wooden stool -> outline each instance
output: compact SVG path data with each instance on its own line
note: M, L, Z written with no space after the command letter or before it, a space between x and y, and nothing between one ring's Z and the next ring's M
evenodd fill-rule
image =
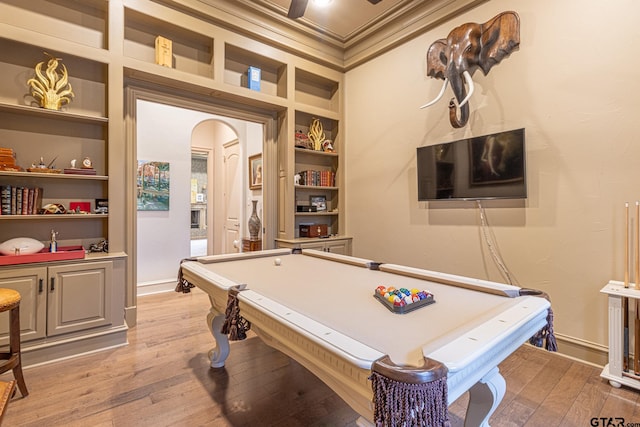
M5 361L0 367L0 374L12 370L15 379L23 397L28 396L28 391L23 377L22 368L20 346L20 326L19 309L21 298L20 293L12 289L0 288L0 312L9 311L9 352L0 352L0 361Z

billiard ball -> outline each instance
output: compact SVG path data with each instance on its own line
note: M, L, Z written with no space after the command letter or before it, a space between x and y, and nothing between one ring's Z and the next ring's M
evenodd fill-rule
M276 258L274 261L274 263L276 266L280 266L281 264L281 260L280 258Z

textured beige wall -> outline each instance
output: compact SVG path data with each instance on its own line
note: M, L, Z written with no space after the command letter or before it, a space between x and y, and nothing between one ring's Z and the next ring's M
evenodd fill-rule
M600 2L542 0L537 2L496 0L487 3L346 74L346 186L347 232L354 237L354 255L500 281L504 281L491 259L479 225L479 211L473 202L427 204L417 202L415 147L522 127L526 128L528 199L523 202L485 202L487 216L502 256L520 286L542 289L550 294L556 314L556 331L566 339L603 349L607 342L607 298L598 292L609 279L623 279L624 202L640 199L640 154L638 58L629 46L640 38L636 17L640 15L640 4L629 0L610 5ZM450 87L441 102L423 111L417 108L437 95L442 81L425 77L425 53L430 44L463 22L483 22L506 10L515 10L521 18L521 48L485 75L475 72L476 92L471 101L471 118L467 127L456 131L449 125L447 105L452 93Z

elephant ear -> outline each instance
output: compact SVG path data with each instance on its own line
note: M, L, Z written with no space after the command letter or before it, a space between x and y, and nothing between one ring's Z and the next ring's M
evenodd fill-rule
M427 63L427 75L434 78L445 79L445 71L447 64L447 58L444 52L447 46L447 40L443 38L444 39L439 39L432 43L428 50L426 57Z
M520 43L520 32L519 17L517 13L512 11L508 11L499 14L489 21L483 24L481 39L481 48L479 61L479 65L486 76L493 66L497 64L504 58L510 55L510 53L518 48Z

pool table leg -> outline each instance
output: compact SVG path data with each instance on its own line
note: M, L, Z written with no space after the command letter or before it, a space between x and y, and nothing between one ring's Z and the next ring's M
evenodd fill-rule
M225 362L229 354L230 350L229 342L227 336L221 333L221 330L225 320L225 315L217 312L211 309L207 316L207 324L214 339L216 344L216 346L208 352L211 367L216 368L224 367Z
M498 368L495 367L474 385L469 391L469 401L464 426L489 426L489 419L503 398L506 390L506 382L500 373Z

